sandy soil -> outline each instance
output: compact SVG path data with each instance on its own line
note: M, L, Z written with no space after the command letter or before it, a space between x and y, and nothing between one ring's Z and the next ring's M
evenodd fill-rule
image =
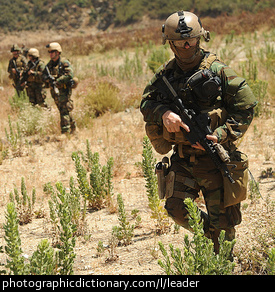
M146 194L145 182L140 169L134 164L142 161L142 139L145 134L142 117L139 110L135 109L115 114L107 114L96 120L92 129L79 131L73 137L62 137L54 136L48 137L47 141L33 146L32 153L26 156L4 160L0 167L1 203L1 224L4 223L5 206L9 199L9 193L15 185L19 188L21 177L25 177L27 187L30 192L34 185L37 190L37 202L34 209L44 208L46 215L43 219L33 219L32 223L20 227L20 233L24 255L29 258L42 238L52 238L51 225L49 221L48 196L42 192L44 183L60 181L68 186L70 176L76 177L71 152L78 150L85 150L86 138L90 141L92 152L99 151L103 163L111 154L114 158L115 162L114 170L116 174L113 181L115 198L118 193L122 194L126 210L130 214L131 210L138 209L141 220L139 228L135 229L133 243L127 247L121 246L116 247L114 253L116 257L116 261L110 261L110 243L112 227L118 224L117 213L112 214L106 209L94 212L87 212L87 229L86 236L78 236L75 251L77 255L74 266L75 274L163 274L162 270L156 262L162 256L157 245L160 240L167 246L169 242L180 247L186 232L182 227L176 235L171 219L171 231L167 234L159 236L155 234L155 222L150 217L150 211ZM257 180L262 170L274 166L274 120L270 119L266 121L255 119L247 134L241 143L240 148L249 155L251 170ZM243 213L243 222L237 228L237 239L236 250L240 251L247 242L253 242L253 237L251 225L266 210L265 201L268 195L275 200L274 183L274 178L261 179L259 186L264 200L257 200L257 204L252 204L248 198L245 202L250 206ZM106 251L98 257L97 246L99 241L103 242ZM3 236L3 229L1 229L2 244L4 243ZM269 130L265 127L266 122L270 125ZM257 131L254 130L257 124Z

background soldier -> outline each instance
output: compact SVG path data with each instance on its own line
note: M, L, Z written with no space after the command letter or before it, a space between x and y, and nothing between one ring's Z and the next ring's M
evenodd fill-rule
M72 116L73 102L71 98L72 92L72 88L71 86L73 78L73 70L69 61L65 58L61 58L62 49L59 43L54 42L47 45L48 50L51 59L47 65L44 71L44 79L48 85L51 89L51 94L59 110L60 114L61 133L73 133L76 128L76 124Z
M25 88L21 86L20 79L21 78L23 73L26 69L27 63L27 59L22 55L21 54L21 50L17 44L14 44L11 48L11 50L13 57L10 59L8 67L9 78L13 80L13 85L15 88L18 95L19 96L24 89Z
M23 77L21 82L23 86L26 81L27 87L27 92L29 99L30 102L34 105L38 104L39 105L43 107L48 107L45 101L46 97L46 91L44 87L43 88L42 74L45 69L45 65L43 61L39 58L39 52L36 48L31 48L28 52L29 61L27 65L27 70L24 72Z
M173 148L174 152L170 159L170 166L166 177L165 208L177 224L189 229L188 214L183 200L188 197L196 200L201 190L205 200L207 212L201 211L204 226L205 236L213 240L215 252L219 251L218 237L221 230L225 230L225 239L232 241L235 237L235 226L241 222L240 202L246 197L248 175L247 171L248 163L246 155L238 150L234 142L243 136L252 120L253 116L253 109L257 102L251 90L244 79L240 77L230 68L218 60L215 55L200 47L201 35L208 42L210 38L209 32L204 30L198 17L192 13L184 11L179 11L169 16L162 28L163 45L167 40L176 57L160 68L144 90L141 109L146 125L146 132L156 150L162 154L168 153ZM186 108L193 108L196 113L207 113L211 120L211 128L213 132L203 138L221 145L227 150L231 160L228 166L236 183L231 183L228 178L224 177L200 143L191 144L187 138L190 129L187 124L183 122L173 101L173 89L180 98ZM230 167L230 163L236 165L235 169ZM167 86L168 82L172 87Z

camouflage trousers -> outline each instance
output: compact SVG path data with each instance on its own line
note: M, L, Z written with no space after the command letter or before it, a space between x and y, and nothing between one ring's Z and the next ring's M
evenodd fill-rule
M74 132L76 128L76 124L74 119L73 118L72 114L73 106L73 99L72 101L71 96L72 92L71 89L61 89L59 90L59 94L58 96L55 94L53 89L51 89L51 94L60 113L60 120L61 132L64 133L72 133Z
M203 220L205 236L213 240L215 252L218 252L219 248L218 238L221 230L225 230L225 239L231 241L235 238L235 230L234 226L241 223L241 219L240 204L235 205L224 208L223 205L223 180L221 172L217 169L211 159L206 155L196 157L195 161L191 163L190 161L190 157L180 158L177 153L172 155L170 172L172 171L176 174L173 183L173 189L172 196L167 198L165 206L168 213L173 219L178 224L189 230L190 230L188 219L188 212L184 203L184 199L188 197L194 200L199 197L199 191L202 192L206 205L207 212L201 211L201 216Z
M47 107L47 104L45 103L46 95L46 91L42 84L33 82L28 84L26 91L27 89L27 94L29 98L30 103L34 104L32 105L37 105L37 104L43 107Z

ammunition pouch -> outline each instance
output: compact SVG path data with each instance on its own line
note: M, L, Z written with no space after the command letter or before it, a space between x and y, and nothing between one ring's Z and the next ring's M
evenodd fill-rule
M185 88L182 90L184 95L188 95L188 91L189 91L194 94L193 95L196 100L200 102L210 104L219 96L221 96L222 92L221 87L221 80L215 73L208 69L202 69L204 70L200 70L195 73L187 80L185 84Z
M224 107L220 107L222 108L216 108L209 111L208 110L208 114L209 116L211 121L210 123L210 127L212 131L213 131L220 126L221 126L224 124L225 124L227 116L227 112Z
M246 199L247 193L247 186L249 177L248 168L248 160L247 155L239 151L235 150L234 152L230 154L230 161L227 165L233 179L234 179L235 183L231 183L226 177L223 177L224 191L224 208L237 204Z

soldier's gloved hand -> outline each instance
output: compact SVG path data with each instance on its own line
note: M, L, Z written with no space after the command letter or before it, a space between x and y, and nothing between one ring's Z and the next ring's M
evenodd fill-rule
M182 121L179 115L178 115L170 110L169 110L165 112L162 117L163 123L166 128L168 132L180 132L180 126L188 132L190 132L190 130L188 126L184 123Z

